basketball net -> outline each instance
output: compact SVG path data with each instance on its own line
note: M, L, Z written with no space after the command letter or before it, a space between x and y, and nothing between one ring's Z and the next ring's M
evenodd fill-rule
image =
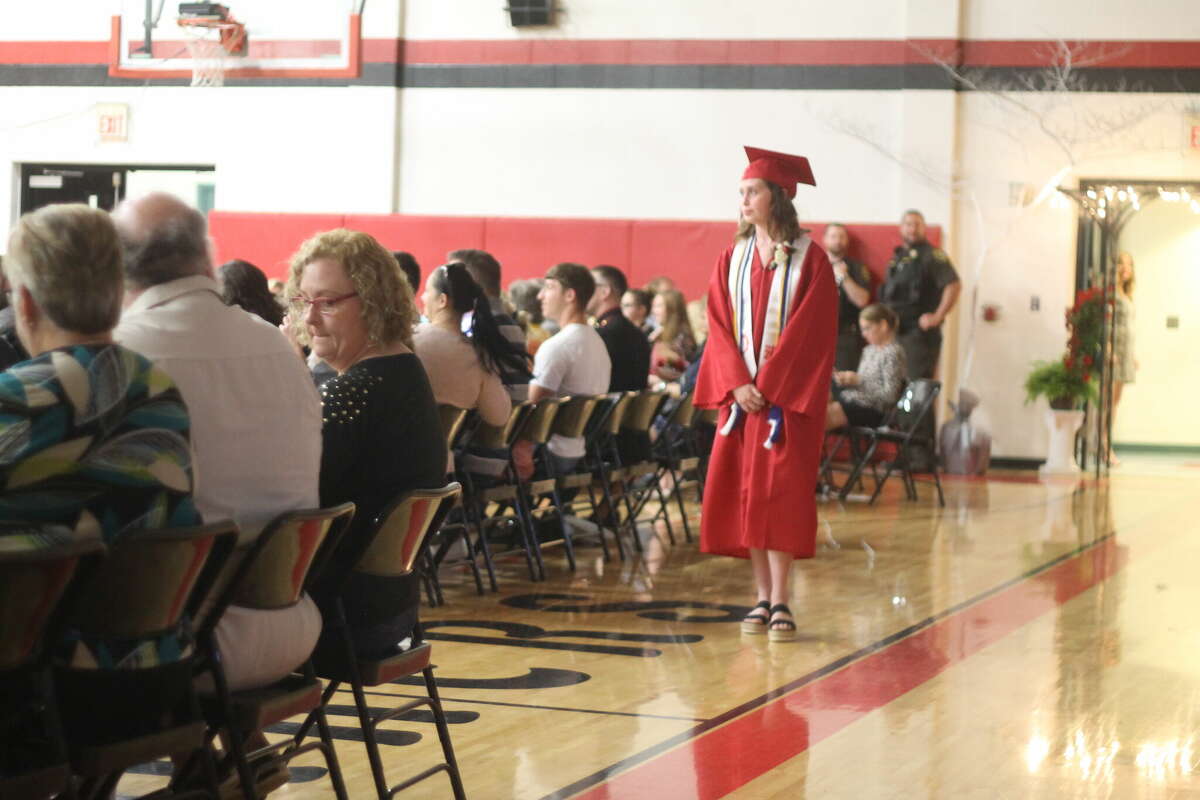
M188 31L191 35L187 43L192 62L192 87L220 87L224 85L226 64L229 54L222 43L220 30L216 29L217 38L210 38L205 35L210 29L204 27Z

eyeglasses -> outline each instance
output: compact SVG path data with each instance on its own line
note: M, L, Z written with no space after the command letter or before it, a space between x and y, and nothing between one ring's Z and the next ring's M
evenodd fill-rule
M335 297L327 297L311 299L301 296L293 297L289 304L291 309L298 314L303 315L308 313L309 308L315 307L320 315L325 316L332 315L336 310L336 305L347 299L358 296L358 292L352 292L347 294Z

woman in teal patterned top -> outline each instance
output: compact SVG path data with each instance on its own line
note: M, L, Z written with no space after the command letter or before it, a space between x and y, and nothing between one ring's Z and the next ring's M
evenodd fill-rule
M196 525L201 522L192 502L193 479L187 408L171 379L142 356L112 343L111 332L119 317L124 289L119 241L107 214L83 205L53 205L21 217L11 236L3 267L11 289L18 336L33 357L0 374L0 520L66 525L75 537L101 537L108 542L148 529ZM179 660L187 644L177 634L169 634L154 641L75 643L67 661L79 667L144 667Z

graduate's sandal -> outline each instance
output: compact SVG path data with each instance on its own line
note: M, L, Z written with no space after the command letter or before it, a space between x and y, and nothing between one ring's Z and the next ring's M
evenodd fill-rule
M780 613L785 613L791 616L791 612L787 604L778 604L769 608L771 618L767 626L768 641L794 641L797 637L797 629L794 621L789 619L776 619L775 614Z
M752 634L761 634L767 632L768 619L770 612L770 605L769 601L759 601L741 623L741 629L743 633ZM760 609L767 612L767 615L761 615L757 613Z

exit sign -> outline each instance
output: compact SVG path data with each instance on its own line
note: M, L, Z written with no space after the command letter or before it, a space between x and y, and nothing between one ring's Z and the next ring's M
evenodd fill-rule
M103 103L95 106L97 117L97 134L100 142L128 142L129 107L125 104Z

